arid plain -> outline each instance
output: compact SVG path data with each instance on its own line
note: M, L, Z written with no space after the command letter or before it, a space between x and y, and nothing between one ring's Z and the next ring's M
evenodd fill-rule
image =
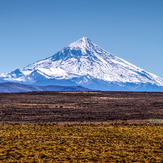
M0 162L8 163L13 162L25 162L29 163L44 162L115 162L163 162L163 127L162 123L163 113L163 93L149 92L66 92L31 92L27 93L0 93Z
M155 92L31 92L27 93L0 93L0 124L29 124L70 123L134 123L162 123L163 115L163 93Z

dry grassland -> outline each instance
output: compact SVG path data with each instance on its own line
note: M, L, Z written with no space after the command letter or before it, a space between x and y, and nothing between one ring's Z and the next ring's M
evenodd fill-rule
M4 126L0 126L0 162L58 162L159 162L163 162L163 125L30 125L26 126L16 125L9 125Z

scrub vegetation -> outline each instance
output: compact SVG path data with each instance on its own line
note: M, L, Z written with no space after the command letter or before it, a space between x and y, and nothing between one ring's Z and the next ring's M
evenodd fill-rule
M163 163L163 93L159 92L29 92L27 93L0 93L0 162L5 163L20 163L24 162L35 163L58 162L62 163L67 162L144 162L158 162Z
M135 125L125 125L121 124L113 125L108 125L100 124L96 125L92 124L86 125L65 125L0 125L0 162L68 162L163 162L163 124Z

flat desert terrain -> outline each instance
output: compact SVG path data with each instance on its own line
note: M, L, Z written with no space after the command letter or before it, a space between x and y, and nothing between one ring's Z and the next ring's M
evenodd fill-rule
M73 124L90 123L104 123L108 124L125 123L130 124L134 123L138 124L143 123L163 123L163 93L157 92L31 92L27 93L0 93L0 124L27 124L25 125L34 124L62 124L69 123Z

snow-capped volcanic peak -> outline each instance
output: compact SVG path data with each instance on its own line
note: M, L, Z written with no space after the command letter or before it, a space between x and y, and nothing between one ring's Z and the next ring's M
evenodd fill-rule
M163 86L163 79L155 75L145 71L143 69L139 68L132 64L122 59L111 54L92 42L89 38L84 37L66 46L60 51L48 58L34 63L26 67L16 70L12 72L0 75L0 81L15 81L27 83L34 83L40 80L53 79L58 79L70 80L78 84L82 85L82 83L91 83L92 80L98 80L106 82L114 82L122 84L125 83L135 83L133 84L149 83L154 84L158 86Z
M72 43L65 47L69 47L71 49L80 49L78 48L82 49L86 48L90 48L91 45L94 45L92 41L86 37L82 37L81 39L77 40L77 41Z

